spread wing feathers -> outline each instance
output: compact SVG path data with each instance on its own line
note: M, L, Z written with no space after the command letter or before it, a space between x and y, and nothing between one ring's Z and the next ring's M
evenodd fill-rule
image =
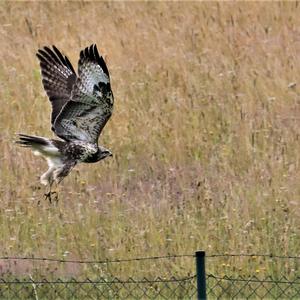
M76 88L73 90L76 94L78 89L80 92L90 96L94 96L94 87L99 84L99 82L110 85L109 75L108 70L103 58L99 54L96 45L92 45L86 48L80 52L80 57L78 65L78 71L80 80L77 80L76 84Z
M111 109L106 107L91 105L90 104L73 101L69 101L64 107L62 111L58 117L55 123L55 131L57 135L65 140L69 141L74 140L78 140L85 141L91 143L98 143L98 138L102 129L105 125L111 115Z
M93 45L81 51L78 69L79 75L73 87L71 95L71 100L65 104L60 113L57 117L54 124L54 132L60 137L68 141L73 140L79 140L94 143L98 143L98 138L102 130L112 113L113 107L113 95L111 90L108 69L103 59L99 54L96 45Z
M51 102L52 106L52 112L51 121L52 126L57 116L65 104L70 99L71 95L72 88L75 82L77 77L75 71L67 57L62 55L58 49L54 45L52 49L46 47L39 49L36 55L40 61L40 65L41 69L43 86Z

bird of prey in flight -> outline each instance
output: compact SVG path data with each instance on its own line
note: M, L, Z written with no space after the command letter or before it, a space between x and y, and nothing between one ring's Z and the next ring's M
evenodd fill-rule
M96 45L93 44L80 52L80 56L78 64L78 76L68 58L61 53L55 46L39 49L36 54L40 62L43 86L48 96L52 106L51 124L53 132L61 139L50 139L43 137L20 134L17 143L23 146L31 148L36 155L40 155L46 158L49 168L40 178L41 183L50 186L50 192L53 182L59 183L63 178L67 176L73 167L79 162L90 163L97 162L109 156L113 156L111 152L98 144L98 138L111 115L113 110L113 94L111 90L109 72L103 57L99 55Z

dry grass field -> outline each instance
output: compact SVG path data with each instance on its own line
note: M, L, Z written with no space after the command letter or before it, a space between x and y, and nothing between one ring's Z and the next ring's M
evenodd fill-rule
M28 3L0 2L0 150L1 173L0 178L0 256L32 256L71 259L108 259L173 254L193 253L198 249L204 249L209 253L270 253L283 255L300 254L300 100L299 96L300 76L300 24L298 3L160 3L118 2ZM43 200L44 187L40 186L38 178L47 168L46 163L27 150L14 146L15 133L21 132L51 137L50 122L50 105L42 87L38 62L34 54L40 46L54 44L65 53L76 68L80 49L96 42L108 65L115 99L115 110L101 137L101 143L113 151L114 157L97 164L77 166L59 188L59 203L55 205ZM193 270L194 260L181 259L176 261L145 264L141 274L186 274L186 270ZM210 268L249 270L268 273L271 267L263 264L252 264L240 259L231 264L223 264L218 259ZM111 270L124 277L136 274L137 265L113 265ZM12 266L2 263L1 268L16 274L27 273L33 266L24 263ZM78 275L82 270L74 266L59 271Z

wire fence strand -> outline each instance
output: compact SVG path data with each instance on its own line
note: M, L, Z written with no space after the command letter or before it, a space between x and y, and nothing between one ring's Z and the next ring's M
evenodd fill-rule
M195 257L195 255L188 254L184 254L182 255L169 255L161 256L141 257L137 258L121 259L115 259L111 260L107 259L103 260L70 260L53 258L41 257L22 257L12 256L0 257L0 260L24 260L41 261L45 261L63 263L87 264L99 264L116 263L120 263L137 261L154 260L167 259L178 258L191 257Z
M300 277L295 279L294 281L284 280L276 280L271 278L269 279L260 279L255 276L253 277L248 278L244 278L242 277L238 278L227 276L226 275L222 277L213 275L214 274L209 274L208 273L207 278L213 278L219 280L225 280L235 282L233 281L244 282L253 282L264 283L283 284L300 284Z
M282 259L300 259L300 256L292 256L294 255L288 256L283 256L271 254L212 254L210 255L206 255L207 258L224 257L257 257L272 258L277 259L275 258Z
M24 260L41 261L45 261L61 263L87 264L98 264L119 263L150 260L170 259L175 258L195 258L195 254L181 254L179 255L169 255L157 256L143 257L124 259L116 259L94 260L72 260L55 258L39 257L26 257L10 256L6 256L0 257L0 260ZM300 259L300 256L283 256L271 254L207 254L205 258L236 257L260 257L276 259Z

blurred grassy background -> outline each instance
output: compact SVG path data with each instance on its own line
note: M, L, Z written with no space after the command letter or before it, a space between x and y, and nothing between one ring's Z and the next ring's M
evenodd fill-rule
M28 3L1 2L0 51L0 162L1 166L0 185L0 256L13 255L55 257L73 259L97 259L192 253L197 249L205 249L208 253L274 253L283 255L300 253L300 210L299 206L300 120L299 77L300 29L299 3L161 3L118 2ZM115 97L115 110L101 137L101 143L114 152L114 158L97 164L78 166L60 187L58 206L50 205L46 201L36 204L44 197L37 178L47 169L45 162L13 144L14 134L18 132L52 137L50 129L50 106L42 87L38 62L34 54L39 47L54 44L66 54L76 68L80 49L96 42L108 65ZM180 263L165 266L171 274L194 267L194 261L182 259ZM125 266L117 271L123 275L135 273L136 267ZM14 267L13 272L24 272L32 267L23 264ZM233 268L248 269L243 259L232 264ZM152 262L144 271L157 274L157 265ZM255 268L267 273L269 267L258 264ZM80 271L71 268L73 274ZM222 265L216 262L215 268Z

